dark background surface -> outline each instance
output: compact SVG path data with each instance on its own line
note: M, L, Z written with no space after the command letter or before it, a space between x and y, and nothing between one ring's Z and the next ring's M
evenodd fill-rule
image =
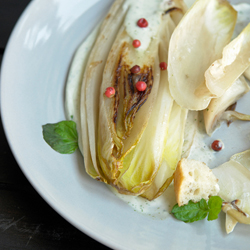
M0 250L12 250L27 249L38 250L43 249L47 250L82 249L109 249L86 235L75 228L54 211L39 195L30 184L20 169L13 156L10 149L3 130L2 123L0 117ZM8 39L15 24L23 11L32 0L0 0L0 66Z

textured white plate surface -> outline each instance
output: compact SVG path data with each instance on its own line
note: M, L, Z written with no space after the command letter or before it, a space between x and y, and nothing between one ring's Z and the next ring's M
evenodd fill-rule
M211 222L202 221L191 224L187 224L177 221L170 216L164 220L157 219L137 213L129 206L118 198L103 184L91 179L85 172L82 158L79 152L72 155L61 155L53 151L44 141L42 137L42 125L48 123L54 123L65 119L64 110L64 90L68 69L75 50L93 28L105 15L113 0L34 0L29 6L22 16L13 32L6 50L2 66L1 81L1 111L3 122L7 137L13 152L21 168L29 180L40 194L55 210L76 227L95 239L114 249L144 250L163 249L249 249L250 241L250 226L237 225L233 234L227 236L224 227L224 216L220 216L219 220ZM224 126L214 134L209 143L215 138L221 138L225 144L225 150L218 154L218 163L225 161L234 153L250 148L250 124L237 122L228 128ZM249 113L250 95L246 95L240 102L238 106L241 110Z

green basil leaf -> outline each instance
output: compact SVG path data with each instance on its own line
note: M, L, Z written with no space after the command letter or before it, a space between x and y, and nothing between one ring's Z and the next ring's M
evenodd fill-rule
M223 200L218 196L214 196L210 197L210 198L208 202L209 210L208 217L208 221L217 219L222 207Z
M74 152L78 147L78 137L76 127L76 123L72 121L61 121L61 122L53 124L47 124L42 126L43 130L43 137L46 142L56 151L62 154L70 154Z
M173 208L171 212L177 219L186 222L191 222L198 221L203 219L207 216L208 210L208 206L205 200L203 199L199 202L195 203L192 201L188 201L190 202L186 205L179 207L177 203Z

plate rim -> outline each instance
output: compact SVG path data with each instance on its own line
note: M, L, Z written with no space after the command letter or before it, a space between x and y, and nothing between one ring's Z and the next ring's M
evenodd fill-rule
M34 6L38 4L39 0L30 1L24 10L21 14L14 26L13 30L12 30L7 42L4 52L1 65L0 76L0 113L2 125L4 133L12 154L16 161L18 166L21 170L25 177L32 186L39 196L55 211L64 219L78 230L98 242L110 248L115 249L122 249L126 250L128 248L123 248L122 246L118 245L114 242L109 241L99 235L92 230L91 230L84 225L79 225L59 207L49 199L44 190L39 187L30 176L26 169L20 162L19 157L17 152L15 152L13 143L10 137L10 132L7 125L8 116L5 112L5 110L2 96L3 94L3 85L4 87L3 78L3 72L5 72L6 63L6 58L8 58L14 41L14 36L19 28L21 23L26 16L31 10Z

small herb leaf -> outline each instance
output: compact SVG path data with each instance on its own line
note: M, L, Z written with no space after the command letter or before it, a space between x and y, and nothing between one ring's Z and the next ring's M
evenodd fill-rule
M218 218L218 214L220 213L223 201L219 196L213 196L209 198L208 204L209 208L208 221L217 219Z
M190 202L186 205L179 207L177 203L173 208L171 212L178 220L181 220L185 222L192 222L204 219L207 215L208 211L208 206L205 200L203 199L199 202L195 203L192 201L188 201Z
M177 203L173 208L171 212L177 219L186 222L191 222L198 221L204 219L208 214L208 220L214 220L218 218L218 214L220 213L222 205L223 200L218 196L211 196L207 204L206 199L201 199L199 202L195 203L194 202L190 200L188 204L185 205L180 207L179 207Z
M43 137L46 142L56 151L62 154L70 154L74 152L78 147L78 137L76 127L76 123L72 121L61 121L61 122L53 124L47 124L42 126L43 130Z

